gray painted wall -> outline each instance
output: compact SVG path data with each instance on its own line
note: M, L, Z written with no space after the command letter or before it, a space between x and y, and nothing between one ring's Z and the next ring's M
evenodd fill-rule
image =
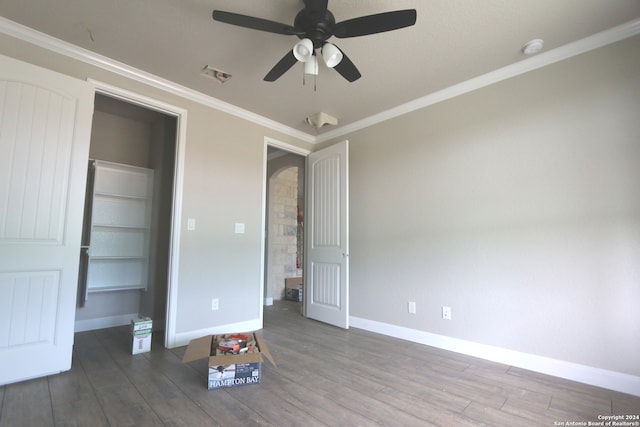
M624 373L640 375L640 79L640 37L636 37L485 88L348 135L350 143L350 299L352 316ZM452 307L451 321L441 320L441 305ZM408 314L407 301L417 302L417 314Z

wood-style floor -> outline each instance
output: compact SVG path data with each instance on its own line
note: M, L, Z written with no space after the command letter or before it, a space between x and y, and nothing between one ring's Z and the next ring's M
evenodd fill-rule
M295 303L281 302L265 309L265 328L261 332L278 364L276 368L264 362L261 384L207 391L206 386L206 362L185 364L180 361L186 347L165 350L157 333L152 352L133 356L129 352L129 332L127 327L77 333L72 370L67 373L0 387L0 426L215 426L265 425L270 426L420 426L427 425L552 426L569 421L585 422L598 421L598 415L640 415L640 398L585 385L354 329L346 331L302 318Z

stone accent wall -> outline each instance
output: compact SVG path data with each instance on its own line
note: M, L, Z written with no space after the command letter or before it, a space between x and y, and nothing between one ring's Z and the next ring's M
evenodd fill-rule
M270 222L269 237L272 243L270 257L272 268L271 272L272 296L274 300L284 299L284 278L302 276L302 269L297 268L296 264L298 244L298 167L290 167L277 174L271 179L270 188Z

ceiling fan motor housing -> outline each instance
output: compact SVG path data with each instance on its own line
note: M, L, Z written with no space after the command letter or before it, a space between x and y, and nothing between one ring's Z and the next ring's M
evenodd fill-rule
M327 9L324 17L320 18L317 13L310 12L305 8L296 15L294 22L294 27L303 31L304 31L304 34L296 34L300 39L309 38L313 43L314 49L318 49L322 47L326 41L333 35L333 31L335 24L335 19L333 14Z

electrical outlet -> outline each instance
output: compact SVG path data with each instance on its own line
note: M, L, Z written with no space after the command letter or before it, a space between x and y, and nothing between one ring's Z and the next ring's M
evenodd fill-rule
M409 301L408 304L408 312L411 314L416 314L416 303L413 301Z
M211 310L214 311L215 311L219 309L219 299L217 298L213 298L211 301Z
M446 320L451 320L452 316L451 311L451 307L446 306L442 306L442 318Z

